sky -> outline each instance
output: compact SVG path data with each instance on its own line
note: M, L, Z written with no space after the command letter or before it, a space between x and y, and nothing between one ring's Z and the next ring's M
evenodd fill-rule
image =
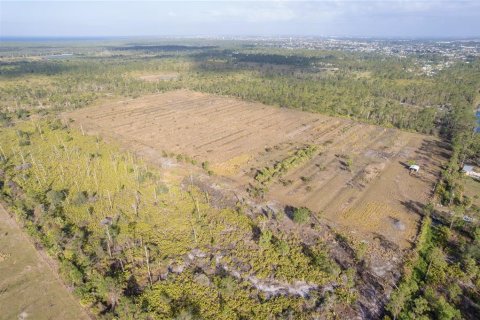
M480 0L390 0L376 1L372 0L262 1L89 1L19 1L0 0L0 37L97 37L120 36L321 36L361 37L431 38L467 38L480 37Z

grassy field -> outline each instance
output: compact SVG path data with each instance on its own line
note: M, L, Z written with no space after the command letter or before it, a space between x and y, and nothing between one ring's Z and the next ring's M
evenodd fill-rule
M478 207L480 207L480 181L467 177L465 177L464 182L464 189L465 195L466 195L472 200L472 204Z

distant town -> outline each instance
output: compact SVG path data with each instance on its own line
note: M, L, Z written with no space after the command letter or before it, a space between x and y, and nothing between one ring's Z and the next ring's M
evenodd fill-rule
M405 57L412 54L422 56L440 55L447 58L467 60L480 56L480 39L455 39L449 40L419 39L415 40L387 39L363 38L343 38L295 37L232 37L231 40L246 40L254 42L258 45L282 48L323 50L334 50L358 52L379 53L386 54L392 56Z

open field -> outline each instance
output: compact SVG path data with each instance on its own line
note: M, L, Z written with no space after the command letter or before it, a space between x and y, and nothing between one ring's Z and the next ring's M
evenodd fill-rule
M477 206L480 207L480 181L469 177L465 177L464 181L464 185L465 193L472 201L472 205L473 204Z
M73 119L87 132L106 136L118 140L126 147L148 157L155 162L166 153L184 154L200 162L208 161L212 170L220 176L226 177L239 192L253 186L262 188L266 200L274 207L281 208L288 205L299 207L306 206L336 228L366 240L387 239L405 249L416 235L418 218L416 212L420 206L428 201L439 171L439 165L447 155L436 138L358 123L347 119L335 118L189 91L176 91L110 103L98 107L82 109L66 114L65 117ZM286 169L259 186L256 172L266 167L271 168L308 146L314 146L314 152L293 167ZM420 165L422 171L417 175L409 175L407 165L410 161Z
M0 279L0 304L2 310L0 314L0 319L89 319L85 312L81 309L77 302L60 281L54 272L47 264L45 258L40 255L15 222L0 204L0 274L9 276Z

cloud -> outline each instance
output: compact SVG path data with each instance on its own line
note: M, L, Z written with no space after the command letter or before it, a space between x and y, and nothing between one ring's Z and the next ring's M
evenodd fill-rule
M226 2L219 8L206 11L207 17L215 19L223 19L228 20L232 19L241 20L252 23L261 22L290 21L298 18L298 14L294 11L289 3L278 1L265 2L259 1L261 2L254 2L246 4L237 2L231 3Z
M295 0L285 1L202 1L65 1L10 1L0 0L0 35L7 35L147 35L221 35L262 34L335 35L412 36L429 34L433 36L452 35L463 36L480 35L480 0L463 1L431 0L328 0L306 1Z

